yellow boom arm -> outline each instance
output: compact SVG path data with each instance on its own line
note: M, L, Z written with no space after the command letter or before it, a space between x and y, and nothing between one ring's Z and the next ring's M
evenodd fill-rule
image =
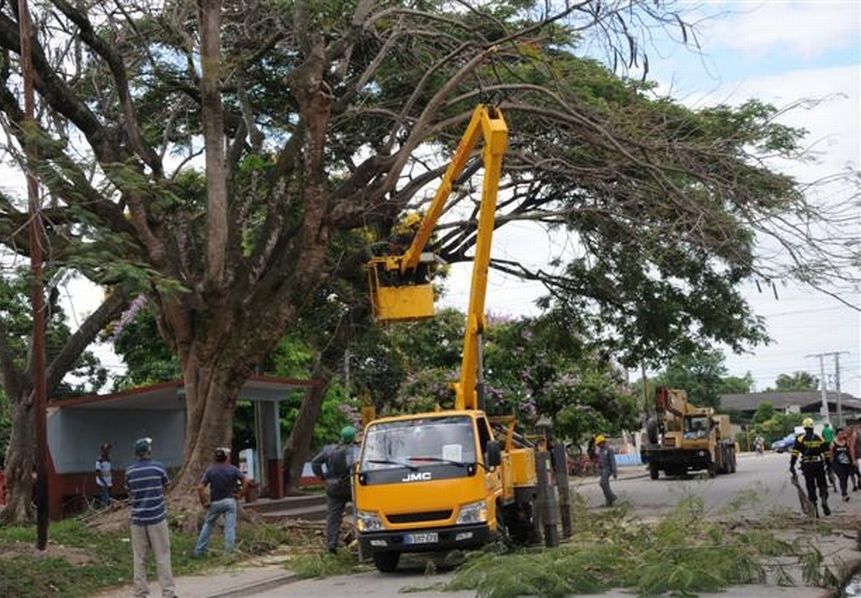
M452 191L454 183L462 173L480 137L484 139L482 158L485 171L479 215L460 379L453 385L456 392L455 410L477 409L483 385L481 355L481 338L485 325L485 299L502 158L506 150L508 131L502 115L498 109L479 104L475 110L429 208L407 250L400 256L375 257L369 264L369 273L375 317L379 321L404 321L422 319L433 315L433 289L429 282L418 283L411 281L405 284L383 280L383 275L390 280L392 271L405 278L418 267L424 249Z

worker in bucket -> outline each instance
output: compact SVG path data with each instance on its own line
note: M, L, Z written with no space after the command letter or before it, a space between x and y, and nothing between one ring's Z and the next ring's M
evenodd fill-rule
M822 507L822 513L827 516L831 514L827 501L828 497L828 483L826 475L826 467L830 467L830 452L828 443L819 435L814 432L814 421L808 416L801 422L805 432L797 437L791 451L790 472L794 477L796 473L795 465L800 457L801 461L801 469L805 480L808 498L813 503L817 518L819 514L817 507L817 488Z

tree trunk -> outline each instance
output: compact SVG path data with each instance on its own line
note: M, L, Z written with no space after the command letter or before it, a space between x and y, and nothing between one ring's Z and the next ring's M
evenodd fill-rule
M230 446L233 430L233 419L237 397L245 379L238 376L226 376L223 369L216 364L200 364L192 358L183 373L187 408L185 445L182 468L171 491L172 496L181 499L183 495L193 492L205 468L212 463L214 448L221 446Z
M7 504L0 514L0 522L6 524L21 523L31 520L33 515L33 496L34 482L33 475L36 462L35 445L35 430L34 413L28 392L24 397L18 396L10 397L11 402L12 427L10 440L6 455L5 483L7 492Z
M301 405L284 450L284 458L286 466L286 490L288 494L297 490L300 481L303 468L308 456L313 435L313 431L322 409L322 403L328 387L328 377L326 382L321 382L311 388Z

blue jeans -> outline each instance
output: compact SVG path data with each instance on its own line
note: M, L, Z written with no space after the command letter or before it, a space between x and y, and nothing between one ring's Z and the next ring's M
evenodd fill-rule
M99 486L99 494L96 499L96 504L97 508L105 508L110 506L111 496L111 488L103 486Z
M237 504L236 499L229 497L211 503L206 516L194 550L194 556L200 556L206 552L214 524L221 515L224 515L224 549L225 553L229 553L233 552L235 545L236 522L237 516Z

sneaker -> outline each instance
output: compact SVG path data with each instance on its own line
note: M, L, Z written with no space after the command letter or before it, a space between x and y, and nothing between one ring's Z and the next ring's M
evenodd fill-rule
M336 555L337 553L337 548L331 547L327 549L329 554Z
M829 516L831 515L831 511L827 503L823 502L822 505L822 509L825 516Z
M848 502L850 500L850 496L846 495L843 496L843 501L846 502Z

